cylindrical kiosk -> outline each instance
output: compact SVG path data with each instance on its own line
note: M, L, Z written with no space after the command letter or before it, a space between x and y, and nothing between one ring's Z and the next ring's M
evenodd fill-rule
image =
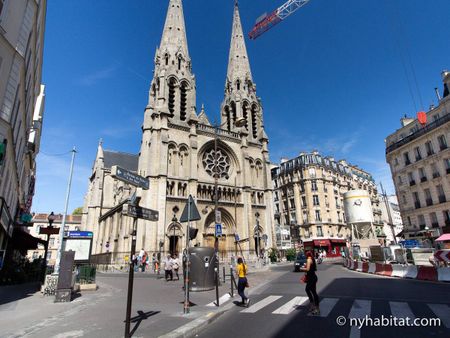
M189 249L189 259L190 263L189 276L189 290L194 292L199 291L206 291L211 290L215 288L215 273L214 269L217 263L217 258L214 251L214 248L210 247L194 247Z

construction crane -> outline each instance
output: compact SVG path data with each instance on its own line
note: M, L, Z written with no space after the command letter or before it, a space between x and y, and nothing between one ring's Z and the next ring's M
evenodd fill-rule
M255 25L249 34L250 39L255 39L264 33L289 16L301 7L307 4L311 0L289 0L270 14L268 15L266 13L259 17L256 22Z

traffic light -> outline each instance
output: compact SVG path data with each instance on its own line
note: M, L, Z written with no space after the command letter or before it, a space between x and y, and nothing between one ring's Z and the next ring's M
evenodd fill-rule
M189 227L189 240L192 240L196 238L198 231L198 229L191 227Z
M7 139L4 139L2 143L0 143L0 165L3 165L6 155L7 145Z

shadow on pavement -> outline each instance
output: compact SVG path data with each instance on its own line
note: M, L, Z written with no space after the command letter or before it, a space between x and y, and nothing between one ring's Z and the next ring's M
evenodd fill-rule
M13 285L3 286L0 287L0 305L2 305L32 296L35 293L40 290L40 283L28 283L26 284Z
M136 323L134 327L132 329L130 333L130 337L131 335L132 337L139 327L142 321L148 319L148 318L157 314L161 312L162 311L152 311L144 312L141 310L139 310L137 311L138 315L129 319L131 323Z

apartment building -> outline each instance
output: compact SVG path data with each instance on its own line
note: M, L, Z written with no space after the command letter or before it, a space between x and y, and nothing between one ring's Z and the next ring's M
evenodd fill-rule
M447 144L450 139L450 72L444 71L442 75L444 88L443 95L436 89L439 102L438 106L431 106L426 115L426 122L422 124L415 118L405 117L401 119L401 128L387 137L386 142L386 160L390 167L403 220L404 227L404 235L406 239L416 239L435 238L444 233L450 233L450 151Z
M46 10L46 0L0 0L0 7L0 224L0 269L10 261L18 260L21 256L26 254L27 248L37 245L37 240L27 233L25 226L32 218L30 211L34 194L36 167L36 157L39 151L44 105L44 87L41 83L42 71L43 50Z
M371 197L375 228L378 238L383 242L385 238L381 216L380 202L375 182L370 174L357 166L349 164L344 160L337 161L330 157L324 157L315 151L310 153L301 153L298 157L289 160L284 159L279 166L274 166L271 171L274 188L275 221L276 229L285 229L289 227L292 241L292 246L299 247L303 245L305 249L326 250L328 255L338 255L350 237L351 231L347 225L343 205L343 194L349 190L360 189L368 191Z

